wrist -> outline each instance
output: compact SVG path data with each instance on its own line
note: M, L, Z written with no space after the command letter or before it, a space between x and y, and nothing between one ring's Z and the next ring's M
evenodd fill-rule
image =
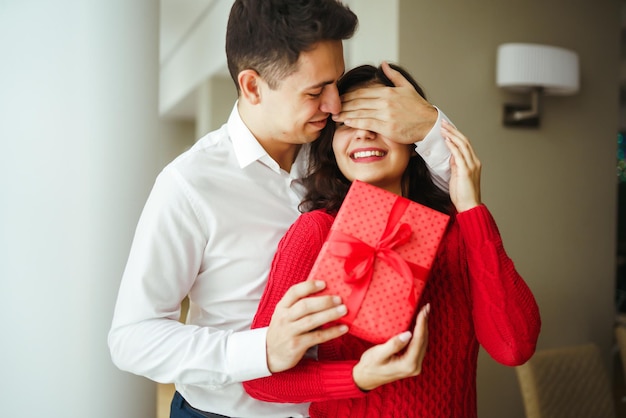
M456 207L457 211L457 213L461 213L475 208L479 206L480 206L481 203L479 202L474 202L470 203L467 203L460 205Z
M417 140L416 142L422 141L435 127L439 118L439 111L434 105L428 104L426 105L421 115L421 122L418 123L418 131L416 136Z
M368 383L367 380L361 371L358 363L353 367L352 376L355 385L361 392L366 393L375 388L375 386L371 387L371 383Z

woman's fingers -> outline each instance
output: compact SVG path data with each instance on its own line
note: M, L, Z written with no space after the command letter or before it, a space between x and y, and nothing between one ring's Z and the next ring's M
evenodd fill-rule
M482 165L473 149L469 140L456 128L444 120L441 127L442 134L451 153L450 165L451 171L451 175L449 187L450 195L453 203L459 212L473 208L481 203L480 192L480 178Z
M475 170L480 166L480 162L477 157L468 139L451 124L444 120L442 122L442 131L445 137L449 142L451 146L450 149L455 158L457 165L461 164L471 170Z
M426 352L428 335L427 321L430 308L427 304L419 313L413 333L407 331L393 337L386 342L372 347L362 354L360 361L353 367L353 378L358 387L364 390L371 390L384 384L420 374L422 369L422 363Z

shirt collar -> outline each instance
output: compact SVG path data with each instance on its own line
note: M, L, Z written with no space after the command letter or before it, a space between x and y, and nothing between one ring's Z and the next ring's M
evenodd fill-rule
M300 149L291 170L290 177L295 180L301 179L305 176L307 167L308 157L310 150L310 144L304 144Z
M272 159L245 124L240 115L238 110L237 101L232 110L227 123L228 127L229 136L232 143L235 155L241 168L244 168L256 161L260 161L271 168L275 171L279 172L280 168L277 162ZM289 174L292 179L300 179L305 173L306 164L309 146L305 143L301 148Z
M240 116L236 102L227 122L229 135L231 141L233 145L235 155L241 168L245 168L253 162L263 158L271 159L267 153L244 123Z

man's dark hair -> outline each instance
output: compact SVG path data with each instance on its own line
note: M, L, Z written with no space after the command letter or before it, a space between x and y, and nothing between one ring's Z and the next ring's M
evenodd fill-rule
M326 127L322 131L320 137L311 144L309 155L309 174L303 179L306 189L306 193L303 201L300 206L301 211L309 211L317 209L324 209L331 213L337 213L347 193L351 183L340 171L333 151L332 144L335 128L335 122L329 117ZM423 158L416 153L411 158L403 174L402 183L403 196L441 212L449 214L452 208L452 203L448 194L440 189L434 184L429 170ZM382 84L389 87L394 87L393 83L384 73L381 67L376 67L369 65L362 65L351 70L341 77L337 84L340 95L357 88L369 86L373 84ZM394 64L389 65L402 74L422 97L426 98L422 88L406 70ZM415 146L410 143L409 147Z
M331 40L343 40L351 38L356 30L358 22L356 15L346 6L335 0L236 0L231 9L226 31L226 52L229 71L239 93L238 74L244 69L254 69L273 89L278 87L280 81L297 70L296 64L301 52L311 50L317 42Z

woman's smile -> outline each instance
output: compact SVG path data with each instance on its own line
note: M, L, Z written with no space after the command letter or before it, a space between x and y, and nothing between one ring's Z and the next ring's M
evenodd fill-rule
M381 158L386 156L387 152L383 150L379 149L360 149L350 153L350 157L353 161L358 162L363 162L376 161Z

